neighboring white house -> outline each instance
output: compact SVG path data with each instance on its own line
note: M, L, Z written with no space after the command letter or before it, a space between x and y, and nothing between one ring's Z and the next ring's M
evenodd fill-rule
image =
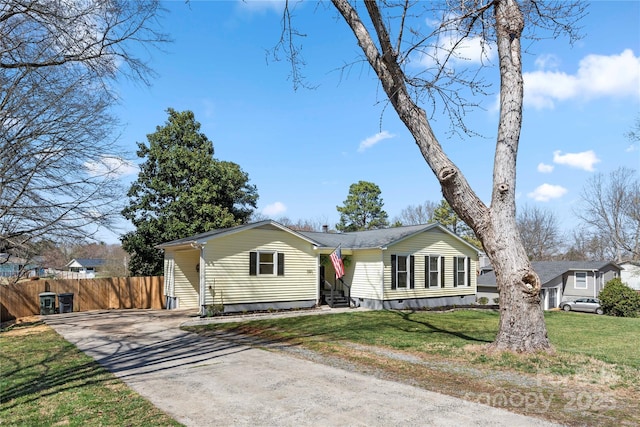
M437 223L431 224L346 233L309 232L295 231L274 221L267 220L231 228L216 230L158 245L164 250L165 290L167 308L195 308L204 314L207 306L223 307L225 312L312 307L327 301L332 304L344 297L347 304L372 308L413 308L473 303L475 299L479 250ZM345 277L337 281L329 255L339 246L345 265Z
M65 265L69 272L78 273L79 277L88 278L94 278L96 273L105 265L106 259L75 258Z
M621 267L612 262L604 261L533 261L532 266L542 282L541 297L544 310L559 307L561 302L573 300L580 297L597 297L607 281L620 276ZM478 298L485 296L491 301L498 296L495 273L491 269L478 277Z
M628 286L637 291L640 291L640 261L627 261L618 264L622 268L620 275L622 282L627 284Z

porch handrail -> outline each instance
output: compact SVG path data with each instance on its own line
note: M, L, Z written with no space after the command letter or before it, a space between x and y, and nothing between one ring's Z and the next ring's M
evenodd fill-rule
M342 278L337 279L344 285L342 286L347 288L347 294L346 296L349 300L350 302L350 285L345 282Z
M324 286L329 285L330 289L330 299L333 305L334 297L334 293L336 285L337 284L329 282L325 278L324 282ZM349 285L340 278L338 279L342 284L344 288L345 286L347 290L346 297L349 302L349 305L351 305L350 294L350 285Z

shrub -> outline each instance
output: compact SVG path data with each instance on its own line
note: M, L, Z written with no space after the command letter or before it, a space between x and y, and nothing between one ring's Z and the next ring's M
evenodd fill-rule
M499 297L497 297L493 298L494 305L495 303L496 305L499 304Z
M600 303L605 313L612 316L627 317L637 317L640 311L640 296L638 293L622 282L621 278L614 278L606 283L599 295Z
M482 305L486 305L488 302L489 301L487 297L481 297L477 299L477 302Z

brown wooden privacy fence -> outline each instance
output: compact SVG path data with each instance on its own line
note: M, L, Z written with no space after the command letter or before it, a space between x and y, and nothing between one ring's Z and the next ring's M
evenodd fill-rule
M53 280L45 279L26 281L11 285L0 285L0 321L4 322L10 320L40 314L40 301L39 294L44 292L65 293L73 293L73 311L84 311L102 309L158 309L165 308L163 293L163 277L123 277L119 278L81 279L71 279ZM56 306L60 305L56 298Z

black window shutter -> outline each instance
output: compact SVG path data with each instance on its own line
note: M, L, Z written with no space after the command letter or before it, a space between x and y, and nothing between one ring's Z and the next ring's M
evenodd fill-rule
M391 255L391 290L396 289L396 255Z
M425 288L429 288L430 282L430 258L429 256L425 256L424 258L425 266Z
M250 252L250 258L249 273L252 277L253 276L257 275L257 252Z
M454 257L453 259L454 263L453 261L454 288L458 286L458 257Z
M445 286L445 258L443 255L440 259L441 263L440 275L441 283L441 287L444 288Z
M467 257L466 260L467 278L467 286L471 287L471 261L470 257Z
M415 287L415 276L414 272L415 268L415 256L411 255L410 258L410 289L414 289Z
M277 269L277 275L280 276L284 276L284 267L285 265L284 260L284 255L286 254L278 252L280 253L277 254L277 260L278 264Z

